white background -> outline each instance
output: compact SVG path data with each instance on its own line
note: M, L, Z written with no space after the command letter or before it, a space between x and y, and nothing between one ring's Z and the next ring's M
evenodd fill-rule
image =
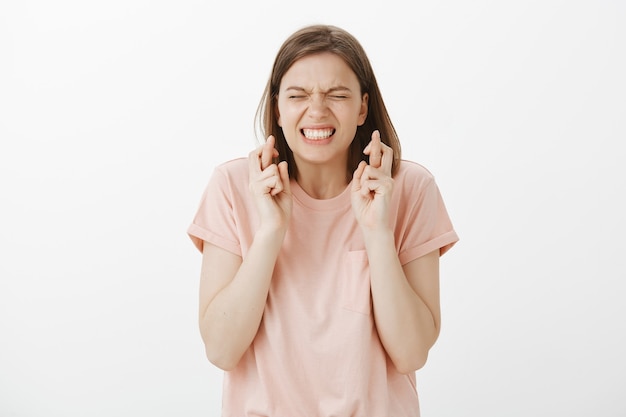
M253 117L278 47L291 32L308 23L332 23L356 34L370 56L387 104L404 146L404 157L423 163L435 174L461 240L442 260L443 331L425 367L417 373L423 416L626 416L626 384L624 215L626 115L626 3L618 0L560 1L309 1L226 2L113 0L108 2L3 0L0 11L0 417L219 416L222 374L206 361L196 322L197 290L200 256L185 233L215 164L245 154L255 146Z

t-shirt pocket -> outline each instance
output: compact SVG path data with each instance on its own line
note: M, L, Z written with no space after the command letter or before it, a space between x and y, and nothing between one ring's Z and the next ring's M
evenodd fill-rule
M370 281L370 272L366 250L359 250L357 251L351 251L347 253L346 262L346 273L343 279L343 283L341 293L341 306L345 309L359 313L369 315L372 307Z

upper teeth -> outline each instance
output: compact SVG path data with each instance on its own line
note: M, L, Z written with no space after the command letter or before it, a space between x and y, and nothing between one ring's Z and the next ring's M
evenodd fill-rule
M303 133L306 138L309 139L324 139L330 137L333 133L333 129L303 129Z

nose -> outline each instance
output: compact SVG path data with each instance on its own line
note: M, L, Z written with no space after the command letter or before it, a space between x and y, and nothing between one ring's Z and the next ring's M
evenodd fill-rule
M316 118L326 115L328 109L326 103L325 96L322 94L314 94L310 96L309 111L308 111L310 115Z

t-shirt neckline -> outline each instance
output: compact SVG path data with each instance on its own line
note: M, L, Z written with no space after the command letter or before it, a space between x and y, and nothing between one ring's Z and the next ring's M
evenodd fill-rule
M341 193L334 197L327 199L317 199L312 197L305 192L297 182L295 179L290 181L291 190L293 197L302 205L313 210L324 211L334 210L346 207L350 205L350 197L351 181Z

